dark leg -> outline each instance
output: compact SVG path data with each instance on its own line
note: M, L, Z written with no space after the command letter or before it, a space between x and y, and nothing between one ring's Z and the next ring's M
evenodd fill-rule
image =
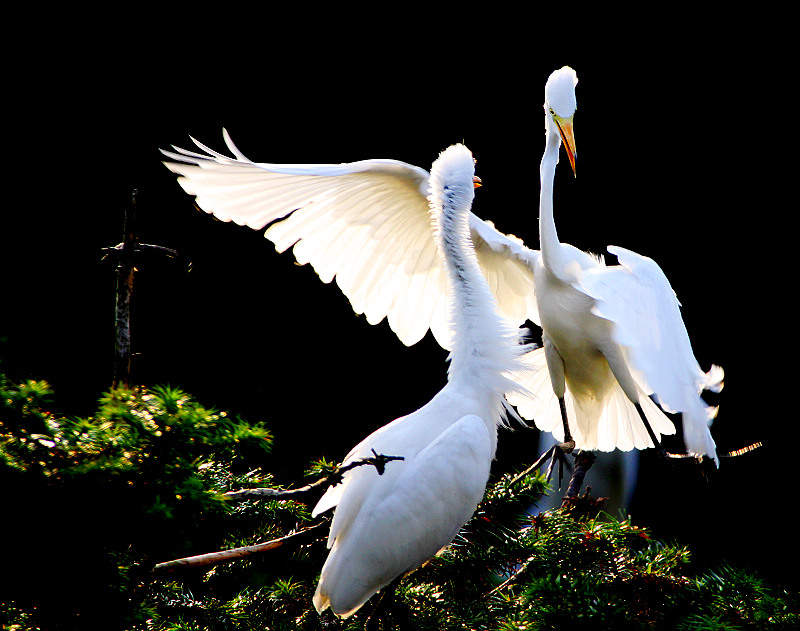
M559 403L562 420L564 431L564 441L560 446L560 447L564 453L571 453L575 446L575 442L571 434L569 427L565 401L563 397L559 397Z
M571 434L569 427L566 405L564 397L559 397L559 403L564 432L564 441L560 444L554 446L550 464L547 473L547 479L549 483L556 458L559 463L559 490L563 476L563 471L566 460L566 455L572 453L575 448L575 442Z
M682 458L698 460L695 455L687 454L675 454L667 452L656 436L646 417L643 409L640 404L636 403L635 406L640 417L645 426L649 436L655 447L658 455L663 458Z
M570 432L567 417L566 407L564 398L560 397L559 402L564 431L564 442L555 445L546 451L526 472L537 469L543 465L545 461L550 461L545 478L549 482L552 476L554 466L557 460L559 464L559 489L563 475L563 468L565 463L569 466L566 462L566 455L572 452L575 447L575 442Z
M560 481L563 476L563 467L566 461L566 455L572 452L575 448L575 442L569 429L565 402L563 397L559 397L559 402L564 430L564 442L554 445L540 456L537 461L516 477L520 478L528 473L541 467L545 462L550 461L546 475L546 481L550 481L556 460L559 462L559 488L560 486Z
M660 456L666 456L667 454L653 430L645 414L643 409L639 403L635 403L635 407L655 448Z

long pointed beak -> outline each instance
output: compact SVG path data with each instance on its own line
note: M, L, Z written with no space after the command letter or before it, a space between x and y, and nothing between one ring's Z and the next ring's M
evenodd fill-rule
M576 159L577 155L576 148L573 125L573 117L565 118L553 117L557 125L574 175L576 176Z

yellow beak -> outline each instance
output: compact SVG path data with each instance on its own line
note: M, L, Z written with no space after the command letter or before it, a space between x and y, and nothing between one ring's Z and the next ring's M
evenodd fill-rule
M474 188L478 188L482 186L482 182L480 178L477 176L473 176L473 180Z
M558 127L571 167L576 177L576 158L577 156L573 125L573 117L566 118L561 118L557 116L553 116L554 121Z

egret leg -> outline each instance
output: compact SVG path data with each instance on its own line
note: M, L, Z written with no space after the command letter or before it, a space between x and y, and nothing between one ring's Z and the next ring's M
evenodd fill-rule
M575 442L571 434L569 427L566 407L565 398L563 397L559 397L559 403L564 432L564 442L559 446L565 454L571 453L575 446Z
M564 439L560 447L563 453L567 454L572 452L575 447L575 442L571 434L569 427L565 398L566 386L564 366L564 362L558 350L545 333L543 336L543 342L547 366L551 381L552 388L559 402L560 410L564 433Z
M564 441L559 444L555 444L546 451L529 467L520 476L524 475L541 467L545 462L550 461L546 473L546 479L549 484L557 460L559 464L559 489L563 475L563 470L565 462L569 466L566 456L574 450L575 446L575 442L570 432L567 420L566 405L563 397L559 397L559 401L564 429Z
M668 452L666 450L658 439L646 417L643 409L639 403L635 403L636 410L645 426L647 432L656 449L658 456L662 458L681 458L698 460L695 456L690 454L676 454Z
M560 444L554 445L552 455L546 478L549 483L554 465L556 460L558 460L559 466L559 490L561 487L561 481L563 478L563 472L566 461L566 455L572 453L575 448L575 442L571 434L569 427L566 405L564 397L559 397L559 403L564 432L564 441Z
M665 457L667 454L661 443L652 428L641 405L638 402L634 404L637 411L654 446L660 456Z
M639 401L639 393L635 382L628 368L626 360L619 346L615 344L608 344L602 350L602 354L606 359L613 374L623 391L634 406L655 448L660 456L666 456L667 454L658 438L652 428Z

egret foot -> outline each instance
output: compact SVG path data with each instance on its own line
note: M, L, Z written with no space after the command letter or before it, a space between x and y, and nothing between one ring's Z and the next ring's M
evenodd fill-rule
M567 442L554 445L543 454L528 470L533 470L540 467L549 460L549 463L545 477L549 484L556 462L559 464L559 489L563 475L563 469L565 464L569 469L570 465L567 459L567 454L571 453L575 447L574 441Z
M558 488L561 489L561 485L564 475L564 468L565 464L569 471L571 467L566 455L574 452L575 444L574 440L569 440L563 443L555 445L552 449L552 454L550 464L547 471L546 479L549 484L554 466L557 459L559 465L558 482Z
M563 443L554 445L545 452L531 465L522 472L517 475L512 481L513 483L523 478L531 472L540 468L546 462L550 461L546 476L548 482L550 480L556 459L560 464L560 469L563 474L563 464L566 463L569 468L569 464L566 458L566 454L574 450L575 444L573 440L568 443Z

